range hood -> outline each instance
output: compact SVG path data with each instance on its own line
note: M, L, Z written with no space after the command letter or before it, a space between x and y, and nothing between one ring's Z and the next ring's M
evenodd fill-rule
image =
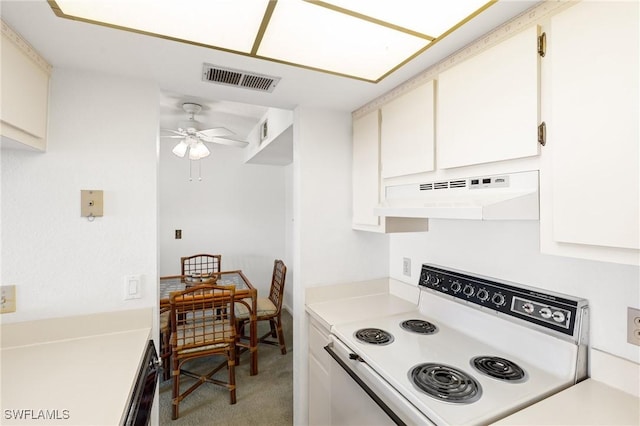
M386 200L374 209L374 215L388 217L493 220L539 220L539 201L538 190L539 186L538 171L531 171L497 175L480 176L411 184L396 185L386 187Z

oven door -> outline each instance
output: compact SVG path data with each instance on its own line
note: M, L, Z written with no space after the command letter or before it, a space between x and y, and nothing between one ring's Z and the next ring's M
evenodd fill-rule
M149 425L160 365L153 341L149 340L146 349L144 357L140 367L128 405L121 423L124 426L144 426Z
M331 336L331 343L324 348L331 356L335 362L331 366L330 376L331 390L331 424L336 425L435 425L428 418L417 409L357 355L335 336Z

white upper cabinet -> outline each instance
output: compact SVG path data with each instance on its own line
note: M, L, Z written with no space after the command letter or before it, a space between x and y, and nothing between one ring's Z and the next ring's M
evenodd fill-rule
M434 170L434 80L423 84L382 106L381 111L381 157L382 164L381 177L387 178L425 172Z
M373 214L373 210L380 202L383 196L382 191L382 179L380 173L380 111L376 109L358 118L353 120L353 133L352 194L352 229L383 233L396 232L411 232L426 231L428 227L428 220L420 218L393 218L379 217Z
M46 147L46 140L48 109L48 91L51 68L21 37L2 22L2 37L0 66L2 94L1 100L0 133L3 138L3 147L8 137L11 141L20 143L10 145L29 147L43 152Z
M352 173L353 195L353 212L352 221L354 225L376 226L380 225L380 217L373 215L373 208L380 202L380 186L379 165L380 161L379 148L379 110L375 110L353 121L353 164Z
M437 118L436 134L437 154L437 168L443 169L539 155L537 131L539 123L539 65L540 57L537 52L538 26L533 26L443 72L438 77Z
M619 263L638 264L640 257L640 206L639 91L639 2L580 2L551 18L548 47L549 85L545 92L545 111L549 112L547 145L543 150L541 169L541 246L543 252Z

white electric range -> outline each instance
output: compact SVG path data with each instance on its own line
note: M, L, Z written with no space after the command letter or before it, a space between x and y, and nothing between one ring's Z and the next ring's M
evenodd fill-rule
M472 424L488 424L570 386L585 378L587 373L588 306L586 300L432 265L424 264L419 283L421 290L419 303L414 311L372 319L334 325L332 329L332 343L325 348L342 368L348 373L388 416L380 423L453 425ZM336 410L344 412L346 420L355 414L348 404L349 397L345 394L345 406ZM355 418L335 423L359 423Z

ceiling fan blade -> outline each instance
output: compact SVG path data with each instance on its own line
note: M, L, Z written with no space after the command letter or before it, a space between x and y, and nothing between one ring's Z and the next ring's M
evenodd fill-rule
M203 135L207 137L222 137L231 136L235 134L234 132L226 128L222 127L218 127L214 128L206 129L198 131L198 133Z
M185 137L186 136L178 135L162 135L159 137L164 138L173 138L184 139Z
M244 148L245 147L250 143L248 142L243 140L230 138L226 137L212 137L212 142L220 144L238 147Z
M166 132L167 132L182 136L183 138L186 134L187 133L182 131L171 129L166 129L162 128L161 131Z

